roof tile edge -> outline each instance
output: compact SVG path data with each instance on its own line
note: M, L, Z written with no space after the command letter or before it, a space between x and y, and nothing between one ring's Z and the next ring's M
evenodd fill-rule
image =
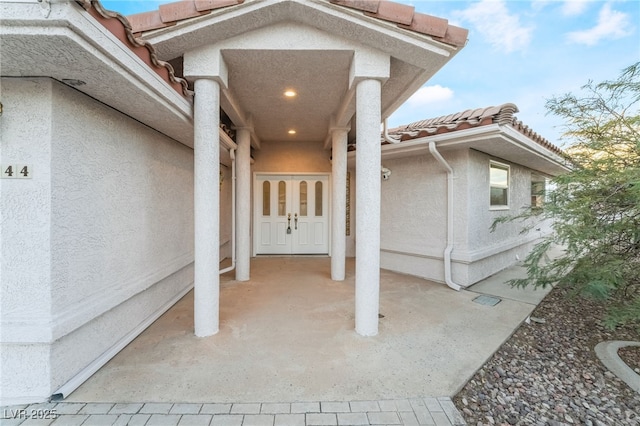
M138 34L175 25L181 21L205 15L210 13L214 10L237 5L244 3L245 0L179 0L181 1L163 4L156 10L134 14L127 16L134 33Z
M421 34L433 37L433 39L456 47L463 47L467 44L468 30L448 24L448 20L417 12L414 7L386 0L375 1L357 0L328 0L330 3L349 8L362 11L365 15L394 23L400 28Z
M506 103L501 105L474 109L435 118L427 119L394 128L388 130L389 135L393 138L402 142L444 133L448 133L494 124L510 126L515 130L550 151L566 159L567 154L560 148L537 133L517 119L514 114L520 111L514 103Z
M325 0L335 5L360 11L367 16L395 24L398 28L431 37L435 40L458 48L467 45L468 30L448 24L448 20L421 13L415 12L415 7L387 0ZM175 25L178 22L207 14L212 10L242 4L246 0L182 0L180 1L161 5L159 10L130 15L128 18L134 33L138 34ZM166 12L170 9L174 12L171 17Z
M98 0L76 0L86 11L104 27L116 37L152 69L176 91L185 98L191 98L192 94L189 90L187 81L176 76L173 67L168 63L159 59L155 50L152 44L135 36L130 23L124 16L116 12L106 10Z

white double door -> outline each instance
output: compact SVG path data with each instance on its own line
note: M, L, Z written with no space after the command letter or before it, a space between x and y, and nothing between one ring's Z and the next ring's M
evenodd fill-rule
M258 175L256 177L254 188L255 219L254 224L254 245L256 254L329 254L329 175Z

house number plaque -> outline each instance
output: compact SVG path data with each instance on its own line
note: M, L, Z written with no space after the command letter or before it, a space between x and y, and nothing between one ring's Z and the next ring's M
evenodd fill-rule
M28 179L32 178L32 170L30 165L22 164L0 164L1 176L2 179Z

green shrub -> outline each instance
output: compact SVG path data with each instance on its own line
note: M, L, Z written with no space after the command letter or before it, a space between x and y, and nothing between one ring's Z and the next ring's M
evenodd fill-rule
M566 151L572 165L571 171L553 179L542 207L531 208L515 216L499 218L494 224L494 228L502 222L525 220L530 226L533 220L552 220L554 233L542 239L524 261L529 276L509 282L515 286L564 286L571 289L571 294L596 299L608 305L608 316L604 322L612 328L622 324L634 324L640 328L640 113L638 107L640 100L640 62L625 69L617 80L586 84L579 95L567 94L548 100L546 106L549 112L563 118L566 122L564 137L571 142ZM546 254L549 248L557 244L566 249L560 257L549 259Z

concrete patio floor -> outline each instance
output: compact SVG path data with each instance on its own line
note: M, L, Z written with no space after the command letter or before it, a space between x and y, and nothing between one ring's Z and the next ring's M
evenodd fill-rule
M456 292L442 284L382 270L381 279L379 336L364 338L354 332L354 260L347 261L347 278L343 283L330 280L330 259L325 257L262 257L251 260L251 280L243 283L233 281L233 272L221 276L221 320L219 334L200 339L193 335L193 291L187 295L93 376L67 398L67 402L174 402L196 403L371 400L453 396L528 316L547 292L528 290L513 290L504 284L505 278L523 272L515 267L466 290ZM479 293L505 296L495 307L473 302Z

